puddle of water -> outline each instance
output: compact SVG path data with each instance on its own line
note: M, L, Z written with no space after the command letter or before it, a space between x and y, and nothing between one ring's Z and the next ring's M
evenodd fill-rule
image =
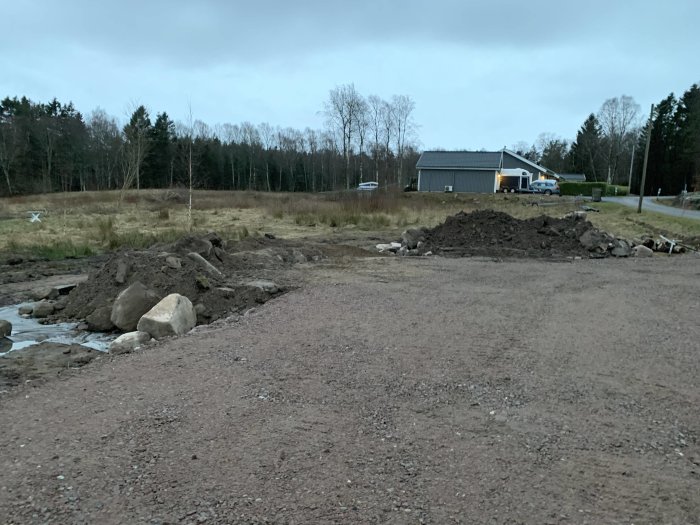
M18 309L22 304L0 308L0 318L12 322L12 333L9 337L13 344L9 352L44 342L50 342L68 344L79 344L100 351L106 352L111 341L115 339L118 335L80 331L76 330L77 323L39 324L36 319L23 317L18 314ZM1 351L0 356L5 355Z

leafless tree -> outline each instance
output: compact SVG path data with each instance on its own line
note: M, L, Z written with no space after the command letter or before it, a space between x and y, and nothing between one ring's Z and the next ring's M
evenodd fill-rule
M400 185L408 181L403 181L403 163L406 147L407 139L414 131L415 125L412 119L412 114L415 108L415 102L409 97L405 95L395 95L392 99L393 116L395 120L396 148L396 154L398 159L397 184Z
M274 147L276 132L270 124L265 122L260 124L258 127L258 132L262 143L265 166L266 188L268 192L271 191L270 171L269 160L270 150Z
M620 158L624 151L631 148L636 139L639 127L640 106L629 96L624 95L606 100L599 111L598 118L601 125L604 137L607 142L607 160L608 182L613 182L617 178Z
M229 158L231 166L231 179L232 189L236 189L236 172L235 153L234 146L242 142L242 133L241 128L237 125L232 125L228 123L223 125L223 135L228 146Z
M361 104L362 98L356 90L353 83L336 87L336 88L330 91L329 99L325 105L325 114L330 128L341 136L342 147L342 151L345 162L345 175L346 189L350 189L350 159L353 135L356 128L356 121Z
M364 155L365 145L367 140L370 127L370 109L368 104L364 99L360 98L357 110L357 115L355 121L356 135L358 148L359 162L359 176L360 182L364 182Z
M87 122L87 129L90 147L89 152L94 171L95 182L98 188L105 188L109 189L113 187L113 180L118 161L118 153L121 146L121 139L116 121L100 108L96 108L90 115Z

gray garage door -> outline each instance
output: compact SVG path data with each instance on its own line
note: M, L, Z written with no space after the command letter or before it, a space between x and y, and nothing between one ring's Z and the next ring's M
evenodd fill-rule
M452 186L454 192L494 193L495 171L491 170L487 171L471 170L437 170L421 169L419 191L436 191L440 192L444 191L445 186Z

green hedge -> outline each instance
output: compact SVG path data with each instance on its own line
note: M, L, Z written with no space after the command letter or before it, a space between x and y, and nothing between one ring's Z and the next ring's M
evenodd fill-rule
M559 184L561 195L570 195L575 196L579 195L588 196L592 196L592 188L600 188L603 195L607 195L607 183L603 182L560 182Z
M607 188L606 196L624 196L628 195L628 187L619 185L608 185Z
M625 196L628 194L628 190L627 186L609 185L604 182L565 182L563 181L559 183L560 191L562 195L570 195L575 196L580 195L587 196L591 196L593 188L600 188L602 196Z

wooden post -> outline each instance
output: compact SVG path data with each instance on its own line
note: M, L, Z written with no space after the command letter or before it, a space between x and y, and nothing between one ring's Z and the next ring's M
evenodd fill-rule
M652 103L651 109L645 149L641 182L639 194L639 199L638 204L637 213L641 213L644 193L644 189L647 169L648 161L648 157L650 146L650 141L653 128L653 118L654 106Z

